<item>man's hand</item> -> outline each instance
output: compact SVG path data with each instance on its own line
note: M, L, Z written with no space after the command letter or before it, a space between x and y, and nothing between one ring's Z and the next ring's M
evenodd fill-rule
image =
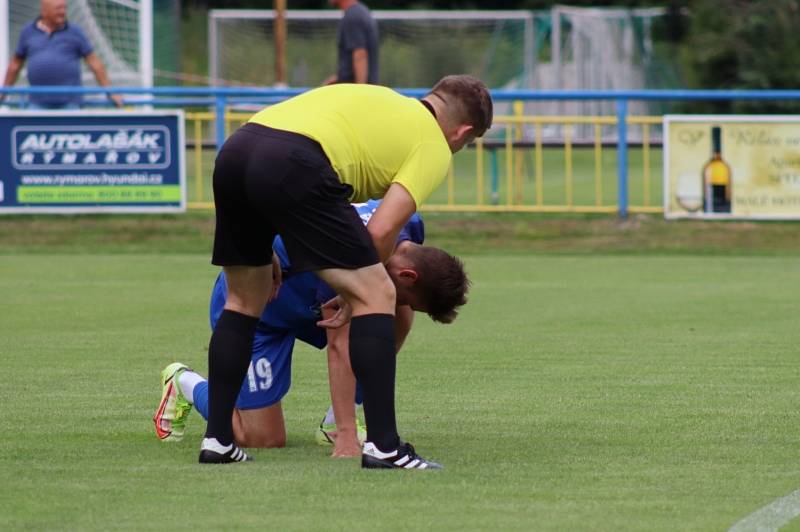
M273 281L271 293L267 303L271 302L277 298L279 294L280 285L282 284L282 272L281 267L280 260L276 253L273 251L272 260L272 275Z
M339 328L350 322L352 314L352 307L341 296L337 296L326 303L320 308L334 310L335 314L331 317L317 322L317 325L324 328L334 329Z
M99 85L103 87L109 87L111 84L104 66L98 55L92 51L84 58L87 65L93 73ZM122 97L116 94L107 93L108 98L112 101L117 108L121 108L123 105Z
M336 74L328 76L322 83L323 86L335 84L338 80L338 78Z
M25 63L25 59L15 54L9 63L3 82L3 87L9 87L14 85L21 70ZM0 94L0 103L4 100L6 95L6 93Z
M345 458L360 457L362 453L362 449L357 437L356 431L352 430L346 431L338 431L334 439L334 449L332 453L332 458Z

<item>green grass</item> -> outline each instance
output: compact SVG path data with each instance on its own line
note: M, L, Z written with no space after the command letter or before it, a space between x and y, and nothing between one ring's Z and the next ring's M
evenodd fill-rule
M798 222L721 222L694 220L668 221L657 215L635 215L624 221L612 215L540 214L516 213L447 213L425 212L426 234L432 243L458 254L563 254L586 255L604 254L733 255L780 255L797 256L800 252L797 242ZM210 253L214 227L214 211L200 210L178 215L86 215L64 216L28 215L4 216L0 225L0 256L22 253L66 254L77 253Z
M208 332L206 304L214 273L206 254L95 253L9 255L0 256L0 291L3 295L0 342L0 473L0 529L250 529L639 530L721 530L762 505L799 487L797 326L798 262L793 256L465 256L474 284L470 303L454 326L438 326L420 316L399 361L398 412L401 431L426 456L443 461L447 469L442 473L363 472L351 460L334 460L313 443L312 430L328 403L324 354L302 346L295 355L293 389L285 401L289 447L255 452L255 463L219 469L194 464L203 423L194 413L184 444L165 445L155 439L150 419L158 397L158 370L176 358L204 370Z

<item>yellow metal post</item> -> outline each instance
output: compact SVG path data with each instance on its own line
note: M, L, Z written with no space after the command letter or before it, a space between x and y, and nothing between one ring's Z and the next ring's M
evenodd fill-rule
M596 123L594 127L594 142L595 172L595 205L599 207L602 205L602 139L602 124Z
M505 131L506 168L507 192L507 205L513 205L513 153L512 130L511 123L507 123Z
M478 138L476 141L476 161L477 191L476 197L478 205L482 205L484 198L484 163L483 159L484 153L483 138Z
M573 172L572 149L571 126L565 123L564 128L565 150L565 183L566 203L570 209L573 205Z
M447 183L448 205L454 205L454 165L452 157L448 169Z
M537 206L543 206L543 160L542 137L542 125L540 121L535 124L535 172L536 190Z
M522 205L524 196L524 185L523 181L524 169L524 151L521 147L516 149L515 174L515 202ZM518 100L514 102L513 106L514 112L514 116L520 120L516 123L515 130L515 140L519 141L523 140L523 125L522 118L524 114L524 102Z
M644 206L650 206L650 154L649 131L649 124L642 124L643 132L642 142L643 156L643 177L644 181L643 186L644 202Z
M202 120L197 116L194 120L194 141L195 183L196 192L195 202L203 202L203 183L202 160Z

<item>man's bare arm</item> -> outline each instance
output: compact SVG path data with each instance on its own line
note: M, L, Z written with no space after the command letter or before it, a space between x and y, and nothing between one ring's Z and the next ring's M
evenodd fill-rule
M411 329L414 317L414 312L410 306L406 305L396 307L395 321L396 351L399 353L405 340Z
M327 330L329 381L332 404L337 427L337 431L332 457L356 457L361 455L361 447L358 441L354 404L356 383L349 360L349 325L340 328ZM413 322L414 312L409 306L397 306L395 320L396 348L398 353L410 331ZM323 317L329 317L334 312L327 308L323 313Z
M368 82L368 71L369 69L368 52L365 48L359 48L352 51L352 58L354 77L354 82L364 84Z
M93 52L84 57L87 64L92 71L100 86L107 87L111 85L105 68L102 62L96 54ZM122 107L123 101L121 97L117 94L108 93L108 98L112 100L117 107Z
M334 445L333 457L349 457L360 456L361 450L357 437L354 401L355 397L356 381L351 368L349 357L349 324L340 328L327 330L327 347L329 378L331 400L337 427L337 434ZM334 312L330 309L323 309L323 318L329 318Z
M379 256L380 262L386 262L393 252L397 238L402 228L416 211L416 204L412 196L401 184L394 183L390 187L376 211L371 218L367 227Z
M14 55L8 66L3 83L3 87L8 87L13 86L17 79L21 70L24 65L25 59L16 55ZM6 95L4 93L0 95L0 102L4 99Z

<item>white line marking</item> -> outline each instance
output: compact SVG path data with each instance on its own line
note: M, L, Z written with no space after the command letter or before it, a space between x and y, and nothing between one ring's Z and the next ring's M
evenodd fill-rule
M788 495L775 500L771 503L761 508L737 522L730 528L728 532L765 532L776 531L781 527L787 524L796 517L800 516L800 490L796 490Z

